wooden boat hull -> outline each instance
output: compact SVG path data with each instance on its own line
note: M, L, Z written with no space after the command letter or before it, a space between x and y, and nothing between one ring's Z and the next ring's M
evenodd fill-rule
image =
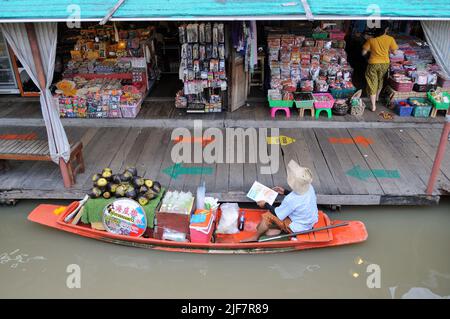
M91 238L111 243L134 247L166 251L196 253L221 254L253 254L270 253L289 252L317 248L331 247L352 244L362 242L366 240L368 235L364 224L359 221L349 221L347 226L335 228L323 232L328 232L328 239L308 241L298 237L298 240L278 241L255 243L224 242L216 243L202 243L178 242L163 240L152 238L135 238L121 235L117 235L103 231L96 230L82 225L74 225L64 222L64 218L72 211L76 208L76 204L70 204L62 213L56 214L60 206L43 204L36 207L28 216L28 220L50 227L85 237ZM251 212L260 214L264 210L248 210L250 215ZM328 217L323 212L319 212L321 216L329 221ZM342 221L334 221L330 224L336 224Z

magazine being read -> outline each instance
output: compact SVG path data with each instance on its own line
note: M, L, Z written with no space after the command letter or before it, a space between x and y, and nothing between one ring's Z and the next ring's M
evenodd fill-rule
M275 200L278 195L278 193L264 185L256 181L255 181L252 186L247 195L247 197L257 202L263 200L271 205L273 205L273 204Z

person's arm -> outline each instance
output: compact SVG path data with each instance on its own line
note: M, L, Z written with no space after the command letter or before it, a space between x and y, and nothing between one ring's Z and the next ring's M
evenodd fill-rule
M266 209L275 216L277 216L275 212L275 208L271 205L267 203L265 203L264 208Z
M362 51L362 55L365 56L367 55L370 50L370 45L369 41L366 41L364 45L363 46Z
M390 48L389 48L391 52L395 55L398 53L397 51L399 48L394 38L393 37L390 45Z
M272 189L278 193L278 194L283 195L287 195L292 191L289 191L279 186L277 186Z

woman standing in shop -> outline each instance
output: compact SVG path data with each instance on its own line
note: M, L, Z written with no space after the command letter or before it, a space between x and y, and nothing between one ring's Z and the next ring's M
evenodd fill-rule
M367 40L363 47L362 55L365 56L370 52L370 56L365 74L367 85L367 90L371 100L371 110L376 112L376 102L378 101L389 67L390 61L389 56L390 52L394 53L398 50L398 46L395 41L395 39L387 34L389 27L388 23L385 21L381 21L381 27L376 29L375 36Z

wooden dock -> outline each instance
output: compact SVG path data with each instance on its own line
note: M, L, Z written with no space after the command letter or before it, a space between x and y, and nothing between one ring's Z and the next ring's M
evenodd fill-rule
M91 175L108 166L115 172L123 170L127 165L136 166L140 174L158 181L168 189L195 191L200 182L205 181L208 193L226 201L249 202L245 195L255 179L268 186L286 186L285 166L292 158L313 171L315 188L319 204L338 205L425 205L438 203L440 196L445 195L450 188L450 150L447 151L433 196L425 196L425 189L442 129L431 126L427 128L404 127L396 128L281 128L279 134L295 139L293 143L278 146L280 167L276 174L266 175L260 173L261 163L251 163L183 164L183 167L203 166L203 173L180 175L176 177L166 174L163 170L175 164L170 155L174 143L171 139L172 129L152 127L91 127L67 126L66 130L70 141L82 140L84 147L86 172L77 176L77 184L71 189L64 189L58 165L47 162L11 162L11 170L0 172L0 199L80 199L92 186ZM0 126L0 134L36 134L37 138L45 138L45 128L38 126L14 126Z
M266 102L249 102L249 106L244 106L234 112L227 112L203 114L188 114L183 110L175 109L173 99L161 98L148 98L143 104L141 110L136 118L100 119L90 119L62 118L63 126L72 126L88 128L93 127L161 127L172 128L181 126L186 127L191 127L194 119L202 119L207 127L267 127L290 128L320 128L324 127L337 128L441 128L446 118L440 114L435 118L399 117L380 103L377 112L365 111L363 117L356 117L349 114L342 116L334 116L330 120L323 115L318 119L313 119L308 115L300 119L298 109L293 108L291 117L287 118L281 113L277 113L275 118L271 119ZM38 98L11 98L0 98L0 126L44 126ZM383 111L393 114L393 120L385 120L378 114Z

